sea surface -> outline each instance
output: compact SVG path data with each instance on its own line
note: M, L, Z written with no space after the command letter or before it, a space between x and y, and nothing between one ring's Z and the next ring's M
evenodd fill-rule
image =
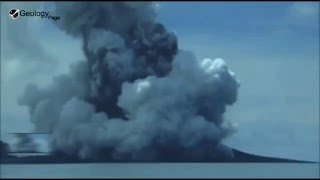
M319 178L319 163L302 164L298 163L119 163L104 163L102 164L41 164L33 165L27 164L23 165L5 164L7 165L1 164L1 178L214 178L212 177L221 178L271 178L275 177L280 178Z

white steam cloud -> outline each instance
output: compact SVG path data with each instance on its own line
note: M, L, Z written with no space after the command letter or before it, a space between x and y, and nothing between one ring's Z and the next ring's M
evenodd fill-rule
M140 3L110 2L89 3L59 2L56 6L56 14L61 16L61 20L56 23L59 28L72 36L82 38L83 42L83 50L86 56L86 61L81 61L71 66L69 74L54 77L52 85L45 89L41 89L34 85L29 85L19 100L20 104L29 106L32 121L35 125L37 132L52 133L51 146L53 150L72 155L77 155L82 158L108 158L124 160L143 160L147 161L166 160L212 160L222 158L232 158L232 151L219 143L232 132L232 127L223 126L223 116L226 106L234 103L237 98L238 81L222 59L211 59L197 60L191 52L179 50L176 35L167 31L163 25L155 22L157 7L154 3L144 2Z

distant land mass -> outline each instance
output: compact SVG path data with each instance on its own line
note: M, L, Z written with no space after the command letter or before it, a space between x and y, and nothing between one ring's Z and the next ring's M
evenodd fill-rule
M123 160L116 160L112 158L108 157L103 158L99 159L82 159L76 156L72 156L61 153L56 153L45 155L38 156L34 155L27 156L23 157L19 157L15 155L9 155L7 147L5 143L1 142L1 156L0 163L3 164L53 164L76 163L136 163L140 162L151 163L151 162L158 163L164 163L168 162L177 163L189 163L187 162L194 163L201 163L199 162L208 163L255 163L259 162L266 163L316 163L312 162L295 160L279 158L268 157L255 155L243 152L236 149L232 149L234 154L234 158L233 159L197 160L189 160L191 159L186 160L177 158L173 155L174 156L165 156L168 158L162 158L162 160L152 161Z

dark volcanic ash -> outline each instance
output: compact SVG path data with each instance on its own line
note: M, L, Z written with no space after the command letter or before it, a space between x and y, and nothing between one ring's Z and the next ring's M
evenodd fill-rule
M110 157L114 159L141 160L162 160L166 159L203 160L232 157L232 152L220 144L221 140L231 133L231 128L223 126L223 115L227 105L231 105L237 100L237 91L239 84L233 72L229 70L222 59L211 59L197 60L192 53L179 50L176 35L168 31L162 24L155 22L157 8L154 3L146 2L56 2L56 13L62 18L56 23L60 29L70 35L83 40L83 49L86 59L71 66L69 74L62 75L54 78L52 85L42 90L33 84L28 85L23 95L19 100L20 104L29 107L31 118L37 132L44 132L52 134L51 146L53 151L59 151L72 155L77 155L83 158L93 158Z

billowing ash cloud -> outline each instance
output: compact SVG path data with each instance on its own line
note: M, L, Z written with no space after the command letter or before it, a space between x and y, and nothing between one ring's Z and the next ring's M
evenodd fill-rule
M197 60L192 53L179 50L176 35L170 32L161 24L155 22L157 8L154 3L146 2L107 2L91 3L57 2L56 7L56 14L61 15L61 20L57 22L57 26L68 34L83 39L83 50L87 59L71 66L69 74L54 77L52 85L45 89L41 89L34 85L27 86L24 94L19 100L20 104L28 106L36 131L52 133L52 139L51 146L54 151L59 151L72 155L77 155L83 158L108 158L124 160L207 160L221 158L232 158L232 152L220 144L221 140L231 133L231 128L223 125L223 116L226 106L234 103L237 97L238 81L222 59L211 59Z

